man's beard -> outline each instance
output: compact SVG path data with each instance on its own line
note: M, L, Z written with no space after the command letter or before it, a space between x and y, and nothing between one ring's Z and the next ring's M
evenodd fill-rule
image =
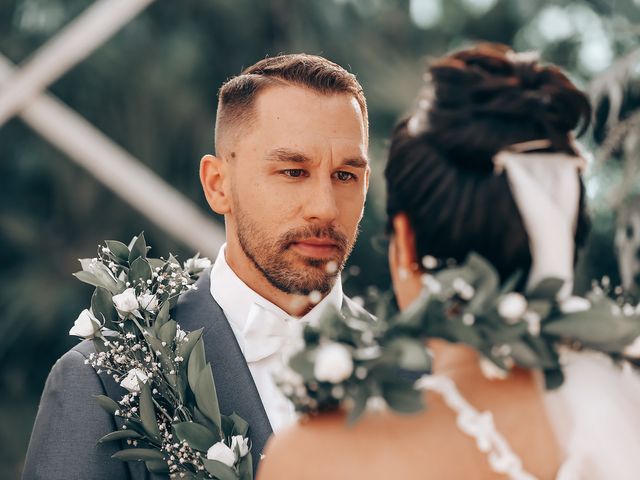
M236 208L237 233L240 246L246 255L272 286L287 294L308 295L315 290L325 295L331 290L347 259L352 250L355 239L350 243L345 235L335 229L332 225L318 226L308 226L287 232L274 241L266 237L241 209ZM294 255L289 249L293 243L312 237L329 239L335 243L336 254L334 258L328 259L318 259L298 256L307 267L296 267L291 260L287 260L287 254ZM333 261L336 265L328 265Z

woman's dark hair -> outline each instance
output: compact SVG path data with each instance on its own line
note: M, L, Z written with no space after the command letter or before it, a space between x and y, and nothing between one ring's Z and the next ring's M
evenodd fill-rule
M471 252L476 252L488 259L496 268L503 279L518 270L528 272L531 262L528 238L505 173L494 174L493 158L496 153L512 144L546 138L551 144L549 151L576 154L572 141L572 131L581 126L581 133L587 128L591 113L589 101L556 66L541 66L536 60L515 54L503 45L483 44L442 57L431 64L428 73L428 84L415 112L401 120L394 130L385 174L388 194L387 209L390 232L392 218L401 211L407 214L415 232L417 255L462 261ZM581 182L581 195L576 234L576 245L583 246L589 227L589 222L584 206L584 188Z

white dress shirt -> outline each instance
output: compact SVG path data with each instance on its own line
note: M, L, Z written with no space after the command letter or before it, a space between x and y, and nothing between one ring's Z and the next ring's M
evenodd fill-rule
M283 371L287 355L300 344L302 328L307 323L318 322L325 307L332 304L339 311L342 306L343 296L341 280L338 276L332 291L302 318L292 317L283 310L255 292L238 277L228 264L225 257L226 245L222 245L211 271L211 294L223 311L241 348L274 432L295 422L296 416L293 405L280 391L274 381L274 375ZM261 329L273 331L273 328L267 328L267 324L272 322L279 328L277 336Z

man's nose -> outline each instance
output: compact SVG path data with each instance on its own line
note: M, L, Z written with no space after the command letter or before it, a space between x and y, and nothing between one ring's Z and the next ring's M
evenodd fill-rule
M338 207L336 199L336 194L333 183L330 179L317 179L313 184L305 200L304 211L305 219L310 222L327 223L333 222L338 217Z

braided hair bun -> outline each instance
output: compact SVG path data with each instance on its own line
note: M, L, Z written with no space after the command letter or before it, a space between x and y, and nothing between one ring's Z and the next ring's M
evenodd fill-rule
M497 152L513 144L534 140L547 139L551 145L548 150L576 155L572 140L572 131L581 126L581 133L587 128L591 113L588 99L557 66L541 65L532 54L516 54L505 45L481 44L434 60L428 71L428 82L418 101L416 111L401 120L394 130L385 175L387 182L387 213L390 221L399 212L407 213L415 230L418 255L462 260L473 250L493 263L503 278L517 270L528 271L531 261L527 235L504 173L496 176L493 171L493 158ZM584 243L589 224L583 203L584 192L582 188L575 242L580 246Z

